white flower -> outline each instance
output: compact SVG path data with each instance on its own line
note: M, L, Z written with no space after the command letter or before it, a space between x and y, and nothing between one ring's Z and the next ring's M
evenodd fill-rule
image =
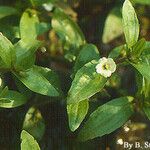
M100 74L106 78L111 76L112 73L115 72L116 68L116 64L112 58L108 58L104 57L100 59L98 65L96 67L96 72Z

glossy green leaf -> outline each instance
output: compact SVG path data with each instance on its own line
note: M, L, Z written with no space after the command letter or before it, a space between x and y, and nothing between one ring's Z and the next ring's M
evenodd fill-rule
M89 104L88 100L84 100L80 102L79 103L67 105L67 110L69 122L69 126L71 131L74 131L78 128L85 117L88 111L89 105Z
M106 19L104 28L103 35L102 39L104 43L108 43L110 42L121 35L122 33L123 35L122 19L121 13L121 9L120 7L116 7L112 9L108 15Z
M12 7L4 6L0 6L0 19L6 17L7 16L14 15L18 13L16 9Z
M96 46L92 44L85 44L81 50L76 60L74 68L74 74L82 67L87 63L95 59L99 59L100 58L99 53L99 52Z
M13 64L16 70L23 70L31 68L34 65L35 61L35 52L40 45L41 45L41 42L40 42L36 40L32 40L30 43L30 44L25 42L22 40L19 41L19 42L14 45L15 52L16 58L14 64Z
M20 32L22 40L30 42L34 39L36 39L39 32L39 20L37 14L37 12L35 10L27 9L23 14L20 21Z
M150 98L150 81L143 77L139 78L138 77L137 83L138 81L138 95L139 95L141 99L145 100L149 100Z
M137 74L136 78L138 89L137 95L141 98L140 99L144 100L149 101L150 97L150 80L148 80L148 79L143 77L142 75L138 74ZM141 57L143 57L142 61L148 65L150 66L150 54L148 55L148 54Z
M129 103L134 99L131 97L122 97L113 100L99 107L92 113L87 121L79 133L78 139L81 141L84 141L89 140L94 138L103 136L104 135L109 134L123 125L129 118L133 113L133 108L131 104Z
M3 92L2 90L3 94L1 92L0 97L0 107L7 108L12 108L20 106L26 103L27 102L27 98L18 92L16 91L9 90L5 92L5 93L4 95L4 90Z
M40 67L36 66L33 67L25 71L21 71L18 75L18 73L14 73L19 80L27 87L31 90L35 92L43 95L54 96L60 96L59 90L60 89L56 87L57 82L58 84L57 77L57 76L51 69L47 68Z
M52 20L52 26L53 28L63 40L65 40L67 44L68 45L73 48L78 48L85 43L85 39L83 34L78 25L68 16L62 11L58 9L54 12L54 14Z
M149 72L150 68L150 54L148 55L149 54L145 55L142 57L141 56L141 61L137 63L131 63L141 74L141 75L147 79L149 82L150 80L150 70Z
M34 66L35 69L47 79L56 90L58 92L59 92L60 95L62 95L62 89L61 91L60 81L58 75L53 71L51 69L38 66Z
M44 134L45 130L45 125L44 120L42 116L40 111L36 108L35 107L31 107L26 114L25 117L23 124L23 130L25 130L33 136L40 141L42 138Z
M146 42L144 38L143 38L137 42L133 47L131 54L132 57L138 57L136 58L140 57L140 56L144 50L146 45Z
M113 49L112 50L109 54L108 58L109 57L110 58L117 59L120 55L124 55L125 53L125 45L121 45L121 46L116 47Z
M132 63L132 64L142 75L144 77L148 80L150 80L150 73L149 69L150 71L150 66L145 63L143 63L142 61L136 64Z
M126 42L128 46L128 48L130 48L138 41L139 33L139 22L135 11L130 1L129 0L125 0L124 4L123 5L122 13L123 17L123 25L124 31Z
M101 90L104 86L107 81L108 80L100 75L101 74L96 73L96 69L95 68L98 63L99 62L94 60L86 64L77 72L73 81L70 89L68 95L67 100L68 104L77 103L81 101L89 98Z
M3 37L2 33L0 33L0 64L1 64L0 68L11 68L12 56L13 46L11 42L4 36Z
M13 76L13 78L15 82L15 84L19 92L24 95L29 99L31 99L32 95L32 91L27 88L16 76Z
M29 134L29 133L24 130L21 132L21 141L22 139L21 146L21 150L40 150L40 148L38 144L34 138L34 137Z

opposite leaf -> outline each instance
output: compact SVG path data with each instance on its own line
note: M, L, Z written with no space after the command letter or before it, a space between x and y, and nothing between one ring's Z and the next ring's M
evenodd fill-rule
M124 4L123 5L122 13L123 17L123 23L124 31L126 42L128 46L128 48L130 48L138 41L139 33L139 22L135 11L130 1L129 0L125 0Z
M13 15L18 13L16 9L12 7L4 6L0 6L0 19L1 19L7 16Z
M89 98L101 90L104 86L107 81L108 80L100 75L101 74L96 73L96 69L95 68L98 63L97 61L93 60L85 65L77 72L73 81L70 89L68 94L67 103L70 104L77 103L81 101Z
M57 87L58 79L57 75L50 69L48 68L46 68L35 66L25 71L21 71L20 74L16 73L14 73L19 80L27 87L31 90L35 92L43 95L52 96L60 96L59 89L59 87Z
M99 107L92 113L87 121L81 130L79 134L78 138L80 141L84 141L89 140L94 138L104 136L102 135L108 134L112 132L122 126L129 118L133 113L133 109L131 104L129 103L134 99L131 97L122 97L113 100Z
M84 100L80 102L79 103L67 105L67 110L69 122L69 126L72 132L73 131L74 131L78 128L85 117L88 111L89 105L89 104L88 100Z
M108 15L105 22L104 31L102 39L104 43L108 43L110 42L121 35L122 35L123 31L122 22L121 10L120 7L116 7L112 9Z
M40 148L38 144L34 138L35 137L32 137L29 133L24 130L21 132L21 141L22 139L21 146L21 150L40 150Z
M30 68L34 65L35 61L35 53L38 48L41 44L42 43L36 40L32 39L32 42L31 40L30 44L25 42L22 40L21 39L18 43L17 42L14 46L16 58L14 64L14 66L17 71L20 70L25 70Z
M82 67L87 63L95 59L99 59L100 55L99 57L99 52L96 46L92 44L85 44L81 50L76 60L74 68L74 74Z
M27 102L27 98L18 92L16 91L8 90L6 93L0 96L0 107L7 108L12 108L20 106L26 103Z
M0 65L1 63L0 69L1 67L4 68L11 68L12 56L13 46L11 42L4 36L2 35L4 34L0 33Z
M27 9L23 14L20 21L20 30L21 38L25 41L31 42L34 39L36 39L39 32L39 20L37 14L37 12L35 10Z
M52 20L52 26L53 28L60 36L61 37L67 42L67 45L71 46L73 48L78 48L85 43L85 39L83 34L78 25L72 20L71 20L69 16L68 16L62 11L58 9L54 12L54 14Z
M146 41L145 48L144 46L144 51L143 52L147 54L150 54L150 41Z
M150 0L133 0L133 2L140 4L146 5L150 5Z
M120 55L125 55L125 45L121 45L121 46L116 47L113 49L112 50L111 52L110 52L108 57L113 59L117 59Z
M141 57L141 61L137 63L131 63L131 65L132 65L140 72L143 77L145 77L149 82L150 80L150 70L149 72L150 68L150 54L146 54L148 55L144 55Z

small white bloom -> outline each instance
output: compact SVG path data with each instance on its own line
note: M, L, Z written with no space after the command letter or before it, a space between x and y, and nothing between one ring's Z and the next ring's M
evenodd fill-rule
M116 68L116 65L113 59L112 58L108 58L104 57L100 59L98 65L96 67L96 72L100 74L106 78L111 76L112 73L115 72Z

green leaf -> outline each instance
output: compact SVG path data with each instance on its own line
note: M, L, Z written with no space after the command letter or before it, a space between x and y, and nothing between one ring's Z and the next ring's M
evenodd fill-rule
M128 46L128 48L130 48L138 41L139 33L139 22L135 11L130 1L129 0L125 0L124 4L123 5L122 13L123 17L123 23L124 31L126 42Z
M0 30L3 34L5 36L12 41L13 41L17 38L20 38L19 27L18 26L10 25L7 23L0 23Z
M7 108L12 108L20 106L26 103L27 102L27 98L18 92L16 91L8 90L7 92L6 90L5 94L2 94L1 92L0 96L0 107ZM2 92L4 93L3 91Z
M150 66L145 63L143 63L142 61L136 64L132 63L132 64L142 75L144 77L148 80L150 81L150 73L149 69L150 71Z
M142 57L141 56L141 61L137 63L131 63L130 61L131 65L132 65L140 72L143 77L145 77L149 82L150 80L150 70L149 72L150 68L150 54L148 55L149 54L145 55Z
M135 58L139 58L140 57L142 53L145 49L146 42L144 38L143 38L137 42L133 47L131 54L131 57Z
M74 68L74 74L82 67L87 63L95 59L99 59L100 58L99 53L99 52L96 46L92 44L85 44L82 48L76 60Z
M14 72L14 73L19 80L27 87L34 92L44 95L51 96L60 96L59 89L56 85L58 82L58 78L57 76L51 69L47 68L40 67L36 66L33 67L25 71L21 71L20 74Z
M112 50L111 52L110 52L108 57L111 58L116 59L121 55L125 55L126 54L125 51L125 45L121 45L121 46L116 47L113 49Z
M58 9L54 12L54 14L52 20L52 26L53 28L56 32L62 39L66 41L67 45L69 45L69 47L71 47L75 49L78 48L85 43L85 38L81 30L77 24L68 16L62 11Z
M102 39L104 43L108 43L110 42L121 35L123 33L122 20L121 11L120 7L116 7L112 9L108 15L106 19L104 28L103 35Z
M145 113L149 120L150 120L150 103L145 103L143 107L143 109Z
M145 78L138 72L136 74L136 80L137 88L138 90L136 94L138 98L142 100L142 101L145 100L149 100L150 96L150 81Z
M23 14L20 21L20 32L22 40L26 41L31 42L31 40L36 39L39 32L39 20L37 14L37 12L36 11L31 9L27 9Z
M8 91L8 87L6 86L3 90L1 87L0 91L1 89L0 96L0 97L4 97L7 93Z
M25 70L30 68L34 65L35 61L35 53L37 49L41 44L42 43L36 40L32 40L30 43L30 44L25 42L22 40L19 41L19 42L14 45L15 52L16 58L14 64L15 69L18 70Z
M113 100L99 107L92 113L87 121L79 133L78 139L82 141L84 141L88 140L108 134L112 132L122 126L129 118L133 113L133 109L131 104L129 103L134 99L131 97L122 97Z
M69 126L72 132L73 131L74 131L78 128L85 117L87 113L89 108L89 104L88 100L84 100L80 102L79 103L67 105L67 110L69 122Z
M51 27L50 23L42 22L40 23L39 23L38 27L39 25L39 31L38 35L40 35L44 33L45 32L46 32L51 29Z
M108 80L100 75L101 74L96 73L96 69L95 68L98 63L99 62L94 60L86 64L77 72L73 81L70 89L68 95L67 100L68 104L77 103L81 101L89 98L102 89L107 81Z
M38 144L34 138L35 137L32 137L29 133L24 130L21 132L21 141L22 139L21 146L21 150L40 150L40 148Z
M13 76L14 82L15 80L15 85L16 85L19 92L24 95L29 99L31 99L32 95L32 91L27 88L16 76Z
M150 42L148 41L146 41L146 44L143 52L147 54L150 54Z
M143 100L149 101L150 97L150 80L148 80L148 79L143 77L142 75L138 73L136 77L137 77L136 80L138 88L138 90L137 94L143 102ZM146 63L146 64L150 66L150 53L148 56L148 54L143 56L142 55L143 59L142 61Z
M25 117L23 124L23 129L30 133L32 135L38 140L40 141L42 138L44 134L45 130L45 125L44 120L42 116L40 111L36 108L35 107L31 107L26 114Z
M0 19L1 19L7 16L14 15L18 13L16 9L12 7L4 6L0 6Z
M58 75L53 71L51 69L38 66L34 66L35 69L46 78L57 91L57 93L58 91L61 96L63 94L61 89L60 82Z
M150 5L150 0L133 0L133 2L146 5Z
M1 63L0 64L3 66L0 66L0 68L4 67L5 68L9 68L7 69L11 68L12 56L13 46L11 42L4 36L3 37L2 33L0 33L0 61Z

